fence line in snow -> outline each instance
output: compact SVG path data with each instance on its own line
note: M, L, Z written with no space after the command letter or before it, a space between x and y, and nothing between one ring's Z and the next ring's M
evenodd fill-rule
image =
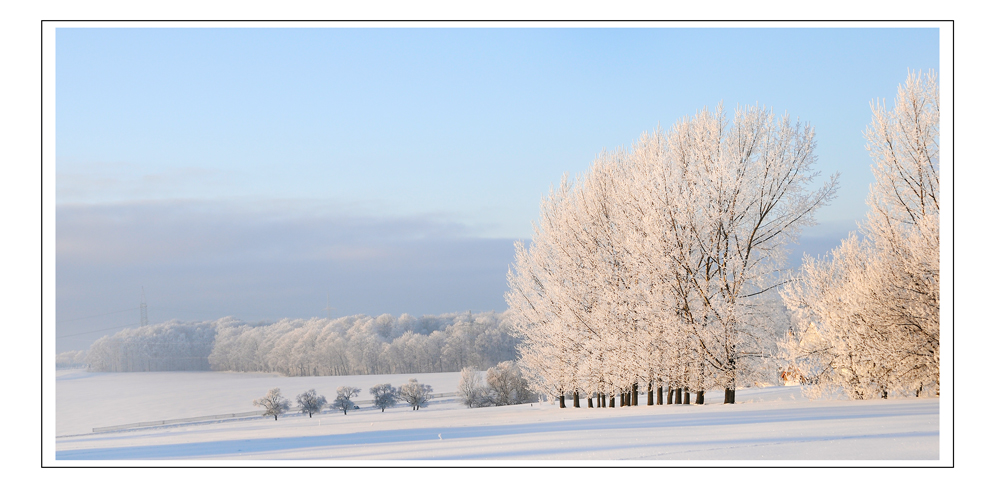
M100 433L137 428L186 423L235 418L242 418L256 416L261 416L266 410L260 410L249 412L223 414L177 419L141 422L104 427L95 427L92 429L93 433ZM453 397L458 396L456 392L432 394L430 400L440 398ZM354 402L357 405L373 405L373 400L362 400Z

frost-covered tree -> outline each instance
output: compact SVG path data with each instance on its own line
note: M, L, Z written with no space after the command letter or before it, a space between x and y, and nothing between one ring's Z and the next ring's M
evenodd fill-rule
M58 354L56 357L56 369L74 369L86 367L86 363L87 351L66 351Z
M426 406L433 390L431 386L419 383L416 379L412 378L407 384L403 385L399 388L399 396L411 406L413 410L418 410L422 406Z
M816 384L806 390L816 395L827 389L840 389L854 399L939 392L939 118L939 96L936 74L910 73L904 85L900 86L892 110L880 101L872 103L872 121L866 132L875 180L867 199L870 208L866 220L860 223L860 234L853 234L822 261L807 257L796 279L781 294L796 316L800 329L785 341L788 361Z
M312 389L298 395L296 399L298 408L302 414L307 414L311 418L314 413L320 413L321 409L327 404L325 397L317 394L315 390Z
M274 416L274 421L278 420L278 416L287 411L290 407L289 400L282 397L279 388L274 388L269 391L266 396L253 401L253 406L262 406L265 410L262 416Z
M477 371L470 368L464 368L461 373L461 377L457 390L457 394L461 402L469 408L484 406L490 404L490 399Z
M529 388L526 381L522 375L521 369L512 361L505 361L487 370L486 375L487 386L490 390L490 395L496 405L509 405L536 401L536 395Z
M585 373L590 370L588 361L600 359L604 347L615 348L625 343L612 341L608 335L615 332L614 323L607 320L602 291L598 287L599 274L598 261L590 256L598 251L598 237L604 235L596 227L605 222L598 213L583 204L591 202L564 177L559 188L552 189L549 197L543 199L540 209L541 219L535 226L536 237L529 248L516 242L516 269L509 273L508 313L522 339L519 350L525 376L548 396L558 398L562 407L566 392L573 392L587 383Z
M572 183L567 178L543 200L530 247L518 243L515 264L509 272L508 313L522 339L519 350L525 375L546 392L562 399L565 393L622 393L626 404L636 404L640 388L663 385L696 391L700 400L706 388L725 388L727 402L734 403L736 383L759 381L774 353L784 320L770 310L785 257L785 245L796 238L801 228L814 223L813 213L831 199L836 187L836 175L820 188L808 189L816 176L813 130L758 106L738 109L730 122L721 107L681 120L669 130L644 135L631 149L600 154L587 173Z
M716 385L726 390L726 403L734 402L737 379L745 379L750 361L766 359L773 351L776 331L769 329L765 314L756 314L759 298L777 285L778 272L785 261L785 245L796 238L801 227L814 224L813 213L832 197L836 184L836 176L820 188L810 191L807 186L815 177L814 134L810 127L793 122L786 116L777 119L770 110L757 107L738 109L730 125L720 108L715 112L704 111L675 125L668 133L646 138L637 152L637 159L660 163L635 165L646 169L644 184L657 189L663 200L657 208L663 236L671 242L669 253L679 307L678 322L693 340L688 351L697 361L689 361L686 376L696 391L711 385L701 382L701 368L712 371Z
M332 405L333 408L343 411L344 415L355 406L355 403L350 399L359 395L360 389L355 387L343 386L336 389L337 395Z
M217 324L227 320L222 319L216 322L181 323L177 321L123 330L112 335L100 338L91 345L86 358L90 371L114 372L183 371L209 369L208 359L212 350Z
M386 408L396 405L398 392L397 389L388 384L379 384L369 389L370 394L373 395L373 404L378 407L384 412Z

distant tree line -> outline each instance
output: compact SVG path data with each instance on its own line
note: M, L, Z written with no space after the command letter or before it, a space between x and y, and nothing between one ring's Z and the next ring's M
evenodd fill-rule
M113 335L100 338L91 345L85 360L90 371L115 372L184 371L210 370L208 358L211 352L218 324L231 319L223 319L217 322L184 323L177 321L143 327L125 329Z
M86 361L87 351L72 350L74 351L67 351L57 354L56 359L56 369L76 369L85 368L87 365Z
M290 376L321 376L434 372L456 372L468 367L484 370L503 361L514 359L518 340L511 335L511 325L502 313L489 312L475 313L466 312L416 318L407 314L396 317L386 314L375 317L360 315L331 319L286 319L273 323L248 323L229 317L211 322L184 323L177 321L126 330L96 340L87 352L71 351L59 355L60 367L85 363L91 371L115 372L204 370L254 372L275 372Z

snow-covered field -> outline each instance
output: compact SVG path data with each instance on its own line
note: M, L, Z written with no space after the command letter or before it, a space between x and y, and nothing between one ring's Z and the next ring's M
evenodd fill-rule
M330 377L286 377L273 373L185 372L119 373L91 373L80 370L64 370L56 372L56 436L94 432L93 428L105 427L149 421L179 419L220 414L250 412L261 409L252 405L253 400L262 397L272 388L281 388L281 394L295 405L294 398L305 390L314 389L330 402L334 399L336 388L342 386L360 387L360 394L354 401L370 400L369 388L379 383L390 383L397 388L413 377L421 383L432 386L435 393L455 392L460 373L439 373Z
M515 463L561 464L576 461L608 461L626 464L697 464L714 461L785 465L837 460L856 461L851 463L934 465L940 457L940 409L938 399L898 399L861 401L807 401L796 387L739 389L736 405L722 405L720 391L706 395L706 405L646 406L644 396L639 407L607 409L564 408L543 404L467 409L450 398L435 401L415 412L402 402L383 413L369 405L349 413L329 412L310 418L292 413L279 419L256 417L181 424L94 434L93 428L140 422L254 411L252 401L276 386L290 399L312 387L331 401L337 386L358 386L364 393L357 400L369 399L368 388L376 383L404 384L410 376L434 387L435 393L455 392L460 373L335 377L284 377L267 374L196 372L150 373L89 373L81 371L59 371L56 382L56 462L61 465L100 465L107 460L166 460L166 464L191 460L210 460L227 466L231 460L322 460L322 464L369 465L369 460L392 461L391 465Z

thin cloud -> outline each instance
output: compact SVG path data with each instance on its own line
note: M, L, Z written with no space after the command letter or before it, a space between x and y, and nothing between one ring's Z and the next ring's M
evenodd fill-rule
M196 201L152 201L94 205L59 205L56 211L56 248L58 263L115 264L219 262L247 259L284 261L302 259L343 259L347 260L382 259L387 249L412 242L466 238L470 234L465 226L433 217L422 216L389 218L339 213L302 204L295 207L285 202L273 206L257 203L250 205Z
M230 179L234 176L212 168L186 166L164 169L152 172L143 166L135 163L118 162L110 163L73 164L71 171L60 171L56 173L57 197L59 204L74 203L115 202L131 201L152 198L175 198L187 195L200 195L221 189L226 179Z
M254 202L250 205L210 202L176 201L89 205L59 205L56 217L56 314L68 318L88 316L136 306L143 286L148 302L150 321L180 320L212 320L230 314L247 321L324 316L327 300L335 308L334 315L367 314L375 316L382 313L422 315L471 310L505 310L506 273L514 255L513 240L478 238L465 226L437 216L373 217L306 202ZM135 320L130 315L59 324L59 336L115 325L108 320ZM94 337L78 336L79 348Z

